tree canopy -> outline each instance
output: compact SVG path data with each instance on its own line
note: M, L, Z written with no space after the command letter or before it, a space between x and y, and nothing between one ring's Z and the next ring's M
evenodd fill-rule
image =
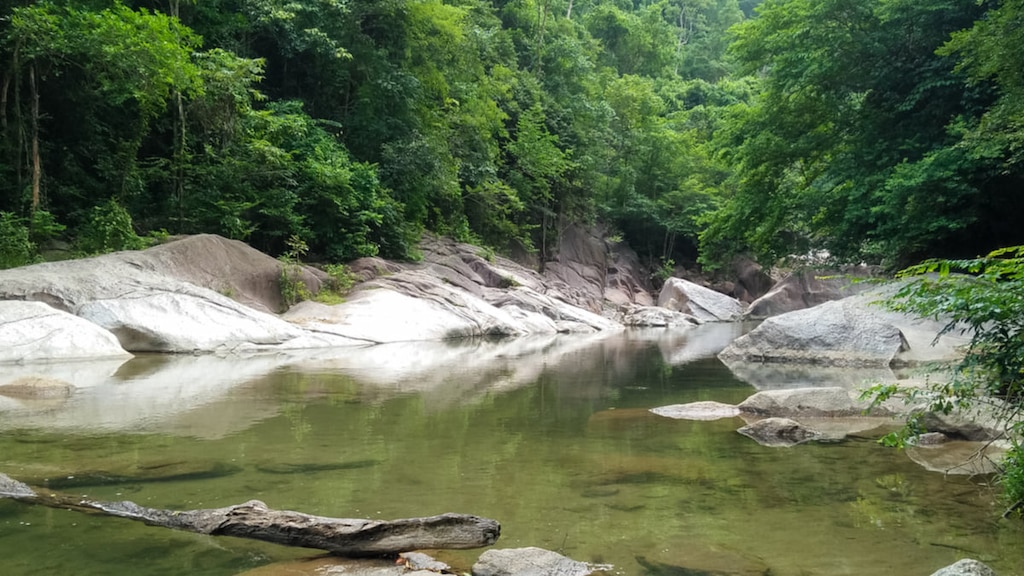
M103 221L139 234L215 232L279 254L295 236L318 258L336 262L367 255L410 257L418 232L428 230L497 248L536 250L543 261L568 223L603 221L649 260L719 265L737 253L751 253L769 265L784 256L824 250L836 260L881 262L896 267L927 256L964 257L1023 241L1018 200L1024 133L1024 83L1019 1L994 2L882 0L401 0L49 0L19 0L0 7L0 207L7 228L25 227L29 238L14 253L56 234L75 241Z

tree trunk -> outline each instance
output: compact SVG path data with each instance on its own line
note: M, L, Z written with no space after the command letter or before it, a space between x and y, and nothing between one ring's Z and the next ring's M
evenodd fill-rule
M31 118L32 140L31 146L32 178L32 199L31 210L34 214L38 209L40 204L41 162L39 150L39 93L36 79L35 66L33 63L29 68L30 91L32 99L31 108Z
M269 509L262 501L254 500L225 508L176 511L143 507L129 501L115 502L102 502L56 493L46 489L37 490L0 473L0 498L9 498L28 503L88 513L121 517L151 525L210 535L226 535L253 539L279 544L318 549L345 556L372 556L424 549L465 549L489 546L501 535L498 521L469 515L450 513L428 517L393 520L346 519L315 516L293 511Z
M3 133L3 137L7 139L8 121L7 111L8 103L8 95L11 81L12 71L7 71L4 76L2 87L0 90L0 129Z

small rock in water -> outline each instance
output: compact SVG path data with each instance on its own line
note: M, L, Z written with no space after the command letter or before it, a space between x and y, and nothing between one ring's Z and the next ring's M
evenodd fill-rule
M676 419L708 421L739 416L741 412L737 406L713 401L700 401L689 403L664 406L651 409L650 412L665 417Z
M472 576L582 576L609 571L614 568L610 565L597 565L573 560L557 553L536 547L513 549L492 549L483 553L472 568Z
M931 576L996 576L996 574L991 568L979 561L972 559L963 559L951 565L934 572Z

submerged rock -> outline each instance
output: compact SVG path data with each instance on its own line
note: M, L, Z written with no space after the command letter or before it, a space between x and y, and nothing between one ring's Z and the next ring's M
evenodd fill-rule
M425 554L417 553L402 553L397 560L379 559L355 559L332 556L325 556L274 563L242 573L238 576L332 576L336 575L353 576L436 576L437 574L452 573L448 565L437 561Z
M750 438L762 445L770 447L790 447L810 441L822 439L823 435L818 431L811 429L796 421L786 418L771 417L754 422L737 430L741 434Z
M75 386L62 380L38 377L22 377L0 385L0 395L12 398L27 399L42 399L65 398L73 394Z
M1008 444L1001 442L976 442L952 440L936 444L918 444L906 448L906 454L913 461L927 470L952 475L965 475L970 476L1000 472L1000 463L1008 450Z
M940 569L930 576L996 576L996 574L991 568L979 561L972 559L963 559L951 565Z
M570 559L558 553L535 547L512 549L491 549L483 553L472 568L472 576L582 576L609 571L613 568L608 565L595 565Z

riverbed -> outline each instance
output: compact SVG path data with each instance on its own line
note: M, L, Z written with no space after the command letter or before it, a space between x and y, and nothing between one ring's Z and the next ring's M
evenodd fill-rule
M368 349L237 358L149 356L127 361L6 368L10 375L42 373L77 385L71 397L30 400L0 399L0 472L33 484L101 500L130 500L151 507L182 509L219 507L257 498L272 507L338 517L392 518L462 512L495 518L503 524L498 547L541 546L580 560L614 564L617 575L653 574L645 565L736 575L825 576L877 574L926 575L965 556L980 559L1005 576L1024 573L1024 528L1019 520L1001 520L998 493L986 477L956 477L925 471L901 452L877 445L873 430L839 442L782 449L762 447L735 432L741 419L698 422L669 420L647 412L654 406L703 400L737 403L755 391L713 356L742 329L739 325L712 325L693 329L531 338L512 341L468 341L377 346ZM0 501L0 572L6 576L46 574L235 575L257 567L318 553L237 539L180 533L117 519ZM478 551L439 554L454 566L467 570Z

